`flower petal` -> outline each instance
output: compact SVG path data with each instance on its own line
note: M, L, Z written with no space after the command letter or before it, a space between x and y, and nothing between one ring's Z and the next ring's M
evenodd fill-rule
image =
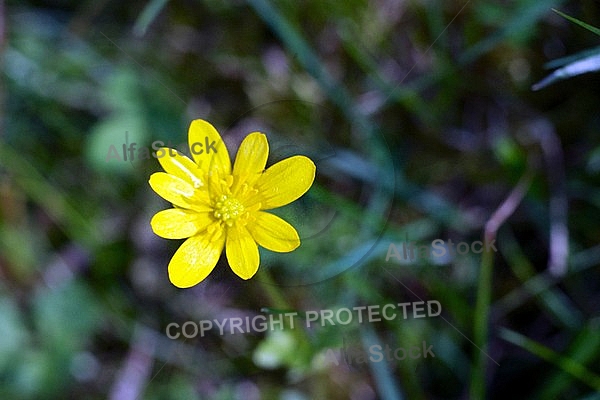
M209 172L211 175L215 173L222 177L231 174L231 163L228 151L223 140L215 128L209 122L199 119L192 121L189 128L188 137L188 141L193 158L195 162L202 171Z
M169 280L176 286L180 288L187 288L196 285L207 277L214 268L222 252L225 240L225 235L221 234L214 240L210 240L211 235L196 235L186 240L176 252L168 265Z
M253 132L245 137L240 146L237 153L233 169L233 175L235 179L232 190L235 193L242 184L247 183L250 187L258 179L265 169L268 156L269 147L266 135L259 132Z
M252 214L255 220L248 224L248 230L256 242L261 246L269 250L277 252L289 252L297 248L300 244L300 239L297 232L293 226L278 216L268 213L260 211Z
M247 280L253 276L258 270L260 259L257 245L253 238L245 227L241 225L234 225L227 230L226 253L229 264L234 273L243 279Z
M214 220L210 217L208 213L200 213L179 208L174 208L161 211L154 215L151 221L151 226L155 234L167 239L183 239L193 236L207 228Z
M193 186L179 177L162 172L157 172L150 175L149 183L153 190L160 196L174 205L185 208L190 208L190 204L186 198L191 198L194 194L194 190Z
M304 156L293 156L279 162L268 168L261 176L258 180L255 186L259 193L255 196L255 200L250 202L247 206L250 206L257 202L261 202L261 209L272 209L283 205L288 204L302 196L311 186L314 180L316 168L313 162L308 158Z
M162 156L157 156L160 163L164 170L168 173L176 176L186 181L196 188L204 187L203 176L203 171L191 159L175 150L167 148L159 148L163 151Z

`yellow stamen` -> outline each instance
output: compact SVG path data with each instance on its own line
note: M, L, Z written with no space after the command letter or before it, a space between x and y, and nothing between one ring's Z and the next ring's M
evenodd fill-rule
M215 199L214 206L214 217L224 222L227 226L231 227L236 220L244 213L245 209L243 205L240 201L235 198L226 195L222 195Z

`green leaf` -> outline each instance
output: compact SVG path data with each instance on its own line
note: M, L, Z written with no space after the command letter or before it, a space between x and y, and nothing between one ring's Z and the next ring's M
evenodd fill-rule
M35 325L40 336L40 340L55 353L71 355L80 350L89 342L94 331L101 323L101 309L95 297L91 293L91 289L85 284L77 281L73 281L60 288L44 290L37 293L33 301L34 305Z
M514 331L503 328L500 332L499 336L503 339L520 347L526 350L542 359L551 363L565 372L598 391L600 391L600 377L592 372L579 362L571 358L562 355L549 348Z
M575 338L563 354L571 359L584 365L593 364L597 354L600 349L600 335L598 335L598 329L600 326L600 320L592 321L581 329ZM540 393L540 398L559 398L561 393L565 393L572 384L573 379L570 375L563 371L558 371L547 381Z
M136 36L143 36L146 32L149 26L156 18L164 8L168 2L168 0L151 0L146 6L137 19L134 26L133 31Z
M580 20L570 16L556 9L552 9L553 11L561 16L574 23L590 31L599 36L600 36L600 29L599 29L584 22Z
M141 162L138 158L138 150L144 146L148 137L143 120L136 115L130 114L118 114L101 121L93 127L87 143L86 154L88 160L93 167L97 170L124 174L135 172ZM133 153L128 152L129 145L135 147ZM132 161L130 157L132 153L134 157Z
M0 370L4 370L21 354L29 339L29 333L28 333L21 315L15 302L9 297L5 297L0 300L0 336L3 340L0 340Z
M387 400L395 399L400 400L404 399L401 388L396 381L388 363L384 362L373 362L368 364L370 368L380 398ZM365 325L361 331L361 336L364 348L368 348L372 345L377 344L381 345L380 341L373 328L369 325Z
M258 345L253 354L253 360L256 365L265 369L273 369L283 367L294 369L299 372L307 369L312 356L310 349L306 343L299 342L291 331L281 330L269 331L265 339Z

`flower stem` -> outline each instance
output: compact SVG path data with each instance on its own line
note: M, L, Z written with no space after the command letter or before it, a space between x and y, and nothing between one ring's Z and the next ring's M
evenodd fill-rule
M294 312L293 308L283 295L279 287L267 270L263 270L259 278L260 286L261 286L274 307L274 311L281 313ZM298 348L306 348L311 345L309 338L301 323L302 319L301 318L297 318L297 323L293 325L293 328L289 326L298 344ZM297 316L301 314L299 311Z
M273 279L271 275L268 271L265 270L261 273L259 282L275 308L282 310L291 310L291 307L289 303L282 294L278 286Z

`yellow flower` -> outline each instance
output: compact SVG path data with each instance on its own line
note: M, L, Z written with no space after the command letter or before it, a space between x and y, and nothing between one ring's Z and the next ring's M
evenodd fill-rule
M173 204L174 208L161 211L154 215L151 221L151 227L158 236L169 239L187 239L175 253L168 266L169 278L175 286L183 288L194 286L206 278L214 268L225 246L228 263L234 273L243 279L250 279L257 271L260 263L258 245L275 252L291 252L300 245L300 239L294 227L279 217L263 211L283 206L299 198L310 188L314 180L316 167L310 159L304 156L293 156L279 162L265 170L269 150L266 136L258 132L251 133L242 141L232 169L230 158L226 146L216 129L208 122L199 119L192 121L189 130L188 140L193 160L173 150L165 148L159 149L156 155L165 172L158 172L150 175L149 184L156 193Z

